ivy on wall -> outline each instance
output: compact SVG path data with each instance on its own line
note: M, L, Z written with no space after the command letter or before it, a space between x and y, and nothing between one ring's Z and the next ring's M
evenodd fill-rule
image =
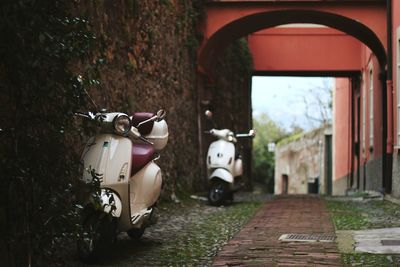
M62 252L80 231L77 200L80 189L79 179L81 175L80 150L92 129L86 127L73 115L75 111L94 110L86 92L88 92L100 107L126 112L141 111L154 111L159 108L167 108L171 137L169 143L163 154L167 160L160 162L165 176L166 185L165 190L170 192L180 185L190 187L195 181L198 163L196 117L195 53L201 36L196 35L195 27L202 14L202 1L171 0L149 1L129 0L75 1L55 0L3 0L0 4L0 123L0 183L0 253L6 265L19 267L31 259L23 251L27 249L32 257L33 266L57 265L62 262Z
M77 127L76 119L73 115L75 111L86 110L88 106L85 91L88 87L98 84L95 74L96 61L81 76L73 75L70 69L71 64L90 57L90 50L97 38L91 33L89 22L83 18L73 16L66 11L70 9L66 1L56 0L41 1L37 0L3 0L0 5L0 32L2 41L0 43L0 126L1 130L0 165L1 180L0 223L2 240L0 246L2 257L9 266L22 266L31 260L34 266L48 265L52 261L57 262L55 251L59 251L67 244L63 241L76 233L79 226L77 213L75 184L81 172L79 167L80 157L73 145L80 145L87 130ZM26 254L32 254L32 259Z

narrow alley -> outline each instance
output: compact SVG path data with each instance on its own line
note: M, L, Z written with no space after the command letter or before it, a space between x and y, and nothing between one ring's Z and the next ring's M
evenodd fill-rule
M44 0L2 0L0 4L0 231L0 265L5 267L150 266L339 266L400 267L400 0Z

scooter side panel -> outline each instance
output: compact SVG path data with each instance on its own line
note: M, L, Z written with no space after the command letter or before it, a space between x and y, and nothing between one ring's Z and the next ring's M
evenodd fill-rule
M129 185L130 209L131 213L131 217L137 216L139 214L145 214L147 210L155 204L158 199L160 195L162 183L162 177L160 168L153 162L151 162L145 166L145 167L130 178Z
M226 169L220 168L218 168L214 170L209 177L209 180L211 180L215 178L218 178L225 181L230 184L233 184L234 180L234 178L232 174L228 171Z
M235 148L233 143L223 140L219 140L210 144L207 155L207 169L223 168L228 170L229 172L233 173L235 158Z

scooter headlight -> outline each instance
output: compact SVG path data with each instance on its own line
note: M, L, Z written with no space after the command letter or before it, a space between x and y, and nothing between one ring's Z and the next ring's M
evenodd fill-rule
M131 122L130 118L126 115L118 115L114 118L113 123L113 127L116 134L123 135L127 135L131 128Z

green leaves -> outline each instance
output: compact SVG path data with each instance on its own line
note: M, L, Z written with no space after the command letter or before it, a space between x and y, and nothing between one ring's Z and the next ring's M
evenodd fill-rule
M8 100L0 103L0 128L11 129L2 134L3 144L0 149L1 167L1 181L5 188L12 181L20 177L27 189L27 200L30 204L29 217L20 219L29 221L31 232L31 241L34 265L41 266L48 265L53 259L56 251L61 249L65 239L77 232L79 218L78 211L80 206L75 206L77 197L77 178L81 176L79 147L82 127L78 127L72 114L77 110L87 109L87 99L84 93L86 86L98 86L97 78L93 73L88 80L93 82L88 85L79 83L70 70L72 64L89 58L93 44L98 40L90 31L90 26L87 20L68 13L72 6L72 2L56 0L48 1L19 0L4 0L0 6L0 12L8 16L0 16L0 32L2 39L0 46L0 92ZM12 240L14 233L8 231L6 238ZM4 201L0 201L2 210L8 204ZM84 80L91 67L82 75ZM7 194L1 191L3 197Z
M253 141L253 150L252 154L253 164L253 177L258 181L265 183L268 187L269 192L273 192L274 168L275 161L273 152L268 152L268 143L275 142L275 143L286 135L285 131L281 128L278 124L271 120L267 114L261 114L263 115L254 118L253 121L254 128L257 134Z

